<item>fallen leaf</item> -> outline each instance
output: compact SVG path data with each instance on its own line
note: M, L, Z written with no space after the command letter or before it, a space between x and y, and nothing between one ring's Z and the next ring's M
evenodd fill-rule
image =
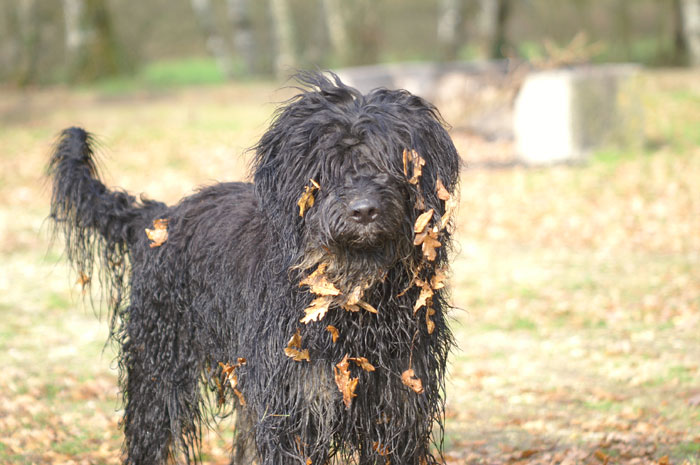
M160 246L168 240L168 233L167 229L168 223L168 219L157 219L153 221L153 229L145 229L146 234L149 240L151 240L150 247L152 248Z
M432 261L436 259L437 254L436 249L442 246L441 242L438 239L438 233L435 227L434 229L428 232L422 241L422 250L423 254L427 260Z
M375 371L375 367L369 362L367 358L363 357L349 357L348 360L350 360L356 363L359 367L368 372L372 372Z
M331 333L332 338L332 342L335 343L337 340L339 336L339 333L336 327L331 325L329 325L325 328Z
M457 199L451 196L445 203L445 211L441 218L440 223L440 230L443 230L447 226L454 215L456 211L458 204Z
M450 199L451 195L444 185L440 179L441 178L437 178L436 185L436 192L438 196L438 198L444 201L446 201Z
M310 362L309 352L307 348L302 350L301 345L301 341L302 341L299 328L295 333L289 341L287 346L284 350L284 352L287 356L295 361L300 361L305 360L308 362Z
M377 310L370 304L362 300L361 300L368 285L359 285L354 288L348 296L346 301L342 305L346 311L357 312L362 308L372 313L376 314Z
M305 211L312 207L315 203L315 199L314 195L316 191L320 189L320 185L314 180L310 178L310 182L305 186L304 191L297 203L300 209L299 214L303 218Z
M411 389L418 394L422 394L424 392L421 379L416 377L414 370L409 368L402 373L401 377L403 384L407 386Z
M237 388L238 379L235 372L236 368L246 364L247 362L245 358L239 357L236 363L232 364L232 365L219 362L219 364L222 368L222 374L225 382L229 383L233 391L238 398L241 405L244 406L246 405L245 399L242 394ZM217 382L220 391L219 395L220 403L223 403L223 386Z
M346 408L349 408L352 402L352 398L357 396L355 392L359 378L353 378L350 376L348 356L347 353L344 357L334 368L335 381L339 390L343 396L343 400Z
M605 465L609 462L610 458L610 456L599 449L594 452L595 457Z
M412 161L411 155L409 151L405 148L403 151L403 170L404 174L408 177L408 163Z
M434 290L441 289L445 287L445 282L447 278L446 272L444 268L436 269L435 275L431 278L430 283L430 287Z
M425 210L426 207L425 200L422 194L419 192L416 196L416 201L414 207L416 210L421 211Z
M78 277L78 281L77 279L76 284L80 284L82 292L85 293L87 288L89 285L91 280L90 276L89 276L82 271L80 271Z
M418 216L414 224L414 232L417 234L424 232L432 217L434 212L432 208Z
M341 293L334 284L327 280L326 276L324 275L327 264L320 264L315 271L305 278L301 280L299 286L308 286L313 294L324 296L335 296Z
M434 293L430 285L423 281L416 279L415 284L421 288L420 293L414 305L414 314L421 308L427 304L432 298Z
M312 321L320 321L325 315L328 310L330 305L333 301L332 296L326 296L328 295L318 297L311 302L309 306L305 310L305 316L299 321L305 324L307 324Z
M387 456L389 453L389 447L388 445L380 446L379 442L374 441L376 442L373 442L373 449L378 455L383 456Z
M426 323L428 334L432 334L434 332L435 328L435 324L431 318L430 317L435 314L435 310L431 307L427 307L426 310Z
M419 179L422 175L422 168L426 162L415 150L411 150L411 159L413 167L413 174L409 182L410 184L417 185L419 181Z

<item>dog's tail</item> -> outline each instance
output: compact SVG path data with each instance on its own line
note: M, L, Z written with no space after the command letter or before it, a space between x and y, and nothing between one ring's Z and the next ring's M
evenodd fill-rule
M50 218L53 222L54 232L62 233L65 239L65 248L67 256L79 275L79 280L84 286L90 282L94 266L98 266L98 276L107 295L110 308L116 312L120 305L125 292L128 264L129 244L135 240L138 225L145 223L144 215L149 208L155 206L156 202L142 202L125 192L108 190L99 179L93 151L93 137L81 128L73 127L62 131L47 168L52 185Z

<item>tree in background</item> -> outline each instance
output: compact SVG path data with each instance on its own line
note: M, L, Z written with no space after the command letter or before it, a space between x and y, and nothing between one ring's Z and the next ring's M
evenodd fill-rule
M7 9L8 25L14 38L10 43L9 47L10 61L14 64L14 68L7 78L21 87L36 82L37 64L39 49L39 27L37 2L33 0L19 0L14 9Z
M296 66L296 56L294 50L294 30L292 22L292 18L287 0L269 0L270 13L272 21L274 52L274 60L273 67L275 74L278 78L287 76L292 72Z
M103 77L125 73L133 70L133 62L119 45L113 28L111 16L106 0L63 0L63 9L65 29L65 46L68 77L71 82L90 81Z
M700 66L700 0L674 0L674 13L675 41L676 52L684 61L693 66Z
M240 58L243 67L242 74L251 75L257 71L256 61L255 44L253 32L253 23L249 1L247 0L226 0L228 18L233 30L233 41L235 53Z
M511 10L511 0L479 0L478 27L479 41L479 56L482 58L504 58L506 54L506 49L508 46L507 33L507 24Z
M460 33L460 28L462 17L462 4L461 0L438 0L438 7L437 39L440 45L442 60L456 60L461 40Z

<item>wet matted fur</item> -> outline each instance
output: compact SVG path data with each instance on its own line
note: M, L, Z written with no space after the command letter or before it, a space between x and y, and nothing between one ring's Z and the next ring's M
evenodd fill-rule
M203 188L172 207L105 187L97 175L90 135L78 127L63 131L48 166L53 185L51 220L65 238L67 256L85 283L93 271L102 281L110 311L111 336L119 345L120 382L124 403L124 464L162 464L172 459L197 462L202 433L210 413L237 412L232 463L265 465L345 463L440 464L444 414L444 375L452 338L447 325L445 289L436 289L431 301L432 317L426 306L413 310L424 283L447 265L451 226L439 230L437 256L430 261L414 242L414 223L421 213L433 208L435 225L445 212L445 202L438 197L438 180L453 194L458 184L459 157L434 106L406 91L378 89L364 95L331 75L309 74L300 76L301 92L280 108L272 124L255 148L251 183L222 183ZM323 263L326 278L345 296L360 286L370 310L348 311L334 302L320 321L300 322L315 295L298 283ZM354 396L345 400L336 381L337 365L345 357L365 357L376 369L370 372L351 362L348 375L357 379ZM160 219L167 220L168 239L155 248L144 231ZM295 361L284 352L297 330L310 360ZM299 199L312 178L319 186L312 205L300 216ZM420 177L406 168L405 151L413 150L425 161ZM410 368L422 382L423 392L409 388L401 377ZM336 341L328 325L337 329Z

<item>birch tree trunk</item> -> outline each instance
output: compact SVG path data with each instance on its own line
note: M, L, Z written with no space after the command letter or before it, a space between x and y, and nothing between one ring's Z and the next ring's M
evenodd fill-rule
M274 57L274 69L275 75L279 78L284 78L293 72L296 65L294 50L294 36L291 16L287 0L269 0L270 11L271 15L275 50Z
M69 79L73 81L87 81L131 70L132 62L119 46L113 29L111 17L106 0L63 0L63 11L65 30L65 42Z
M229 47L224 37L218 30L216 23L216 13L214 12L211 0L191 0L191 4L199 23L206 38L206 46L209 52L214 58L220 70L227 77L233 76L233 66Z
M510 0L480 0L479 3L480 8L478 26L479 32L480 52L481 58L500 58L504 57L504 48L507 44L506 31L507 22L510 12L511 3Z
M347 26L346 21L343 16L341 7L340 0L322 0L322 7L324 11L328 33L334 57L334 62L344 64L347 60L348 55L351 48L349 44Z
M442 54L442 58L446 60L452 60L456 59L459 46L459 28L461 21L460 0L439 0L439 6L437 32L437 37L441 47Z
M249 2L248 0L227 0L226 3L229 20L232 25L233 31L233 44L236 54L242 59L244 70L244 74L253 74L256 70L256 58L252 21Z
M36 70L39 51L39 26L36 13L37 5L35 0L21 0L17 2L17 25L15 30L16 40L15 56L17 71L13 79L19 86L24 86L36 81Z
M682 33L688 59L688 63L692 66L700 66L700 0L680 0L680 5Z

